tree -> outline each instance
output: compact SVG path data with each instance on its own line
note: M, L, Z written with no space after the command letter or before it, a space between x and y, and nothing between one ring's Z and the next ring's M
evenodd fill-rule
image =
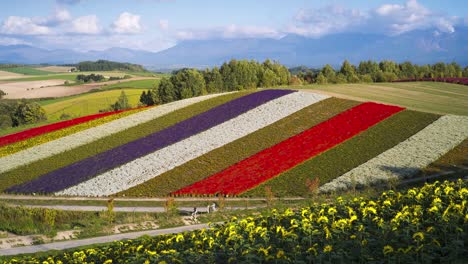
M131 107L128 101L128 98L124 91L122 91L117 101L112 105L111 106L114 111L123 110L131 108Z
M0 99L2 99L6 94L4 91L0 90Z
M20 101L16 106L11 116L13 126L18 126L24 124L31 124L36 123L40 121L47 120L46 114L44 109L40 105L36 103L29 103L24 101Z
M11 127L12 127L13 123L11 118L10 115L2 114L0 114L0 129L5 129Z
M158 98L161 103L166 103L171 102L178 99L175 91L174 86L171 81L167 78L163 77L160 82L158 88Z
M335 70L330 66L332 65L327 64L322 68L321 72L325 78L326 78L328 83L334 83L336 82L335 77L336 79L336 74Z
M140 97L140 99L139 101L144 105L149 106L154 105L154 103L151 90L146 91L148 92L143 91Z
M224 87L223 78L220 72L218 67L214 67L212 70L206 69L203 73L204 81L205 79L207 93L214 93L219 92L224 90Z
M317 84L327 84L328 80L327 82L327 79L321 71L317 76L316 81Z
M170 79L175 90L176 100L189 98L206 94L206 86L205 81L202 74L198 70L194 69L183 69L179 71L174 75Z

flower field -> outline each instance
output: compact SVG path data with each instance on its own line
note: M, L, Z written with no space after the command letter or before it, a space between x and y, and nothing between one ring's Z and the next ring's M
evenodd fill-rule
M321 184L320 191L327 192L346 190L353 186L369 186L384 181L415 176L443 156L454 150L468 138L468 117L449 115L444 116L407 110L400 107L368 102L362 103L306 92L276 89L219 94L191 98L151 108L118 113L13 142L0 147L0 191L11 193L36 193L69 196L113 196L217 195L265 196L265 187L270 187L275 196L307 196L311 192L307 183L316 178Z
M385 192L375 199L359 198L344 199L339 197L333 202L322 204L315 203L302 209L288 209L282 212L274 210L260 217L241 219L234 218L224 224L207 229L177 234L152 237L143 237L135 240L117 241L113 243L89 248L52 253L48 256L27 256L4 259L5 263L154 263L162 262L171 263L292 263L416 263L463 263L468 253L468 207L465 203L468 199L468 181L459 180L454 182L427 184L420 188L413 188L401 193L392 191Z

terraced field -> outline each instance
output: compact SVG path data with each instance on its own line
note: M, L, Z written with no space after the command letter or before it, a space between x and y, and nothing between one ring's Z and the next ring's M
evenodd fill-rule
M276 196L310 196L312 182L318 183L320 192L337 192L420 175L421 171L436 164L450 162L451 166L463 165L464 161L456 158L468 153L465 143L468 137L468 117L419 112L392 105L335 98L322 94L289 90L254 90L233 93L202 96L123 114L117 118L113 115L79 123L63 126L53 132L43 128L44 134L27 131L9 137L8 142L0 146L0 191L10 193L39 193L69 196L212 196L217 195L264 196L267 188Z

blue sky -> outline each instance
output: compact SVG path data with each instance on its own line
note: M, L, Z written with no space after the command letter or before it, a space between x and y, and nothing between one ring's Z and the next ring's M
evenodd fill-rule
M343 32L369 32L390 35L401 34L420 29L430 29L436 32L454 32L457 26L468 25L468 4L466 0L443 1L439 0L408 0L404 1L392 0L350 0L346 1L264 0L253 1L245 0L230 1L149 0L16 0L2 2L0 10L0 45L26 44L49 49L101 50L113 47L120 47L156 51L170 47L181 41L187 40L229 38L280 38L288 34L297 34L313 38L319 38L324 35Z

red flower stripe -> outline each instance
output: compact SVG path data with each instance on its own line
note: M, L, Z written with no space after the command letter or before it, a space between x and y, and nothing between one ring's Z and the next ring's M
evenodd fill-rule
M135 109L129 109L125 110L122 110L111 112L102 113L86 116L64 121L59 122L43 126L30 129L16 133L0 137L0 147L9 144L24 140L40 135L62 129L83 123L100 118L120 113L126 111L133 110Z
M226 169L203 180L172 193L176 195L183 194L238 194L250 189L267 180L325 151L363 131L403 109L404 108L374 103L363 103L311 128L272 147L264 150Z

